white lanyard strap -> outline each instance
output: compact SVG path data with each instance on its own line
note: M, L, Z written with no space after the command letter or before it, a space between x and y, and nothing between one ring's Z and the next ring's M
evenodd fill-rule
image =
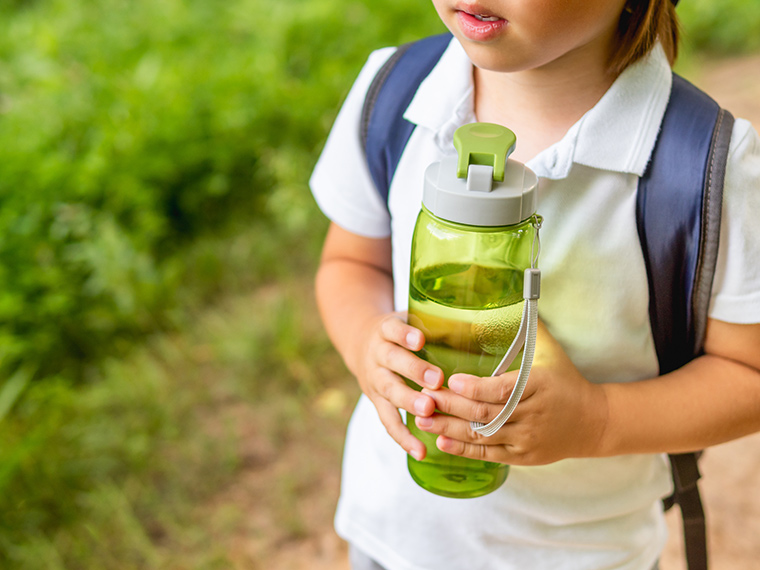
M540 270L533 268L525 269L524 286L524 304L522 317L519 329L512 343L504 357L491 375L496 376L503 374L510 366L522 348L523 354L517 380L509 397L504 407L496 417L487 424L476 422L470 422L472 429L482 435L489 437L496 433L507 421L516 408L523 394L533 362L537 335L538 321L538 300L540 293Z

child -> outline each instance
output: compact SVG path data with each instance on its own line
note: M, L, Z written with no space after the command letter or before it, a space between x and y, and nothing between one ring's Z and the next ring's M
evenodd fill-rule
M387 206L374 188L358 137L361 108L370 81L393 49L375 51L362 70L337 119L310 183L318 203L331 221L317 278L317 298L327 331L363 391L348 430L336 529L351 545L355 567L396 570L609 569L649 570L656 566L667 535L660 502L673 486L664 453L697 450L760 430L760 236L760 139L747 121L735 121L725 182L722 231L704 355L672 373L660 376L648 314L648 284L635 219L636 187L649 159L669 95L677 43L677 22L670 0L432 0L440 16L455 38L417 92L404 117L417 125L396 170ZM526 392L510 421L490 439L472 432L469 420L486 421L500 411L516 377L513 372L491 379L454 374L443 389L443 372L412 354L426 342L421 332L405 323L411 234L420 205L424 168L451 152L453 130L473 120L503 124L517 133L516 157L539 175L539 211L544 217L540 266L543 274L540 313L544 326ZM406 430L399 409L415 414L419 428L438 435L437 446L448 453L513 465L508 480L498 491L477 499L446 499L419 488L407 474L405 453L422 459L426 448ZM425 388L421 393L406 386L404 376Z

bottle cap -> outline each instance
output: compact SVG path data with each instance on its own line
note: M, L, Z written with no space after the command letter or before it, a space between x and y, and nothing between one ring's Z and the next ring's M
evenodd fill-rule
M472 123L461 127L454 133L454 143L458 156L445 158L441 161L431 164L426 171L423 196L423 204L435 216L453 222L477 226L505 226L522 222L535 213L537 205L537 176L522 164L508 158L515 147L516 137L512 131L499 125L487 123Z

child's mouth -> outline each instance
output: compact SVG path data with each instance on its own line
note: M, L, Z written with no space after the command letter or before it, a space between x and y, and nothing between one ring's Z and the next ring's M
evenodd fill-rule
M502 31L508 23L504 18L478 10L469 11L461 10L457 12L460 29L465 37L473 41L488 41L496 38Z
M485 22L495 22L500 20L501 19L495 16L489 16L477 14L471 14L474 18L480 21Z

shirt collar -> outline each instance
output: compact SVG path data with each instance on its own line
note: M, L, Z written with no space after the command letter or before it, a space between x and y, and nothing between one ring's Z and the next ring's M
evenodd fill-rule
M436 142L443 152L453 152L452 140L454 131L461 125L475 121L473 94L473 77L472 64L458 41L453 39L431 72L422 82L404 115L404 119L434 132Z
M672 83L672 73L663 49L658 45L645 57L625 70L595 106L570 128L563 138L527 163L541 177L556 179L566 178L574 163L605 170L643 175L653 149L668 100ZM432 71L422 83L404 115L406 119L433 132L436 142L443 152L454 152L451 143L453 133L459 126L474 121L472 65L458 41L452 41Z

